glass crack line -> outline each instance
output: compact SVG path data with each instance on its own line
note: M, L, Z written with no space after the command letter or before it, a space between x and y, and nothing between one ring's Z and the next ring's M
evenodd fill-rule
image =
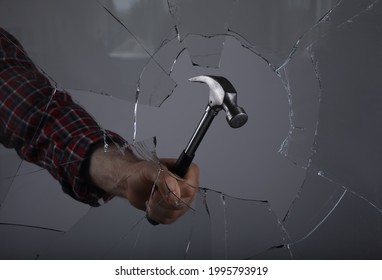
M307 170L311 167L312 163L312 157L315 153L316 152L315 147L316 139L318 135L319 120L319 116L317 116L317 120L315 125L314 136L311 147L310 152L309 158L306 167L302 167L306 170L303 182L302 183L297 194L296 195L282 221L284 223L289 217L291 213L290 212L302 192L302 190L306 182L307 176ZM322 101L322 83L318 67L318 62L315 61L314 53L311 49L311 45L307 49L307 50L310 54L310 60L313 67L318 85L319 92L318 99L318 114L319 114ZM287 145L286 147L284 146L288 144L288 140L290 136L290 135L285 139L280 148L280 152L283 149L287 149ZM283 68L285 73L287 68Z
M337 26L337 28L341 28L346 25L349 24L353 23L354 20L362 15L362 14L367 12L373 9L375 5L379 2L381 1L379 0L377 0L367 6L365 9L356 14L350 18L348 19L344 22Z
M295 245L303 241L313 234L327 219L337 207L342 200L346 193L347 193L347 189L345 189L343 193L336 203L332 208L325 216L322 221L315 226L309 233L300 239L294 242L286 244L287 245Z
M300 43L304 37L316 28L322 22L327 19L332 12L340 6L344 0L339 0L335 6L331 9L323 16L322 16L320 20L310 28L302 35L299 38L296 42L291 51L289 55L283 64L277 68L277 71L287 65L290 60L292 59L298 48ZM340 24L336 26L338 28L350 23L357 17L361 14L372 9L380 0L375 0L372 4L368 5L365 10L363 10L351 17L344 21ZM328 31L321 36L321 38L323 37L331 31ZM316 42L312 42L310 45L314 44Z
M268 248L254 255L244 258L244 260L250 260L255 258L266 252L278 249L281 249L287 246L287 245L282 244L280 245L276 245Z
M102 129L103 135L104 149L104 153L107 153L109 148L109 144L107 142L107 134L105 129Z
M115 98L115 97L106 92L101 91L97 91L93 89L76 88L64 87L61 88L57 87L58 90L69 92L74 91L84 91L90 93L108 97ZM79 103L78 100L74 99L73 95L72 98L78 103Z
M184 254L184 257L182 258L186 259L188 255L191 243L192 238L194 233L195 223L195 215L193 218L193 224L191 228L189 233L188 242L187 242Z
M297 51L301 42L304 37L312 31L325 20L326 20L333 11L342 4L343 0L339 0L336 5L327 12L312 26L304 33L298 38L296 42L293 46L288 56L284 62L275 70L278 71L289 63L289 62L293 57Z
M259 57L268 64L269 67L275 72L277 71L277 67L268 59L258 51L255 48L247 39L238 33L232 30L229 29L226 31L230 32L224 35L227 36L231 36L240 42L241 46L245 48Z
M228 228L227 213L225 197L223 193L222 193L220 197L221 198L221 202L223 206L223 210L224 228L224 251L225 259L228 259Z
M294 259L294 257L292 249L291 249L289 244L286 244L286 246L291 257L291 259Z
M139 81L136 89L136 93L134 106L133 121L133 143L136 143L137 132L138 120L138 106L139 100L140 88L140 84Z
M134 33L116 16L103 4L98 0L95 1L113 18L127 31L142 48L151 59L166 73L166 72L160 64L150 53L145 47Z
M107 259L108 255L114 250L116 249L117 245L121 243L125 240L126 240L128 236L130 236L131 233L137 226L142 226L144 220L145 222L146 218L146 215L144 215L137 219L136 221L128 230L126 233L122 234L122 236L118 239L120 240L115 241L114 244L109 247L109 249L105 250L105 252L103 255L103 259ZM140 237L136 236L136 240L134 242L133 246L136 246L137 243L139 238ZM141 227L140 227L138 231L137 236L141 231Z
M381 209L373 203L363 196L359 194L353 190L352 191L351 187L346 187L336 182L332 179L325 175L326 174L322 171L320 171L319 170L318 175L335 184L339 185L339 186L353 195L363 200L378 211L378 212L382 213L382 209Z
M12 180L2 202L0 204L0 208L6 201L10 191L14 183L14 181L17 176L17 175L21 168L22 164L24 161L24 159L21 159L14 176L12 179ZM36 130L32 137L30 142L32 142L33 143L37 135L37 130L39 130L41 128L44 121L46 117L44 116L42 116L36 128ZM52 102L53 98L55 95L57 91L57 88L55 87L54 86L53 91L47 104L44 110L44 114L47 111ZM23 51L19 49L19 47L15 45L19 51L20 50L22 53ZM8 37L7 40L9 40Z
M213 192L217 194L222 195L226 197L232 198L239 201L246 201L262 203L269 203L269 201L267 200L253 199L249 199L237 197L232 196L223 192L206 187L200 187L199 189L201 190Z
M41 172L45 170L44 168L40 168L40 169L33 171L22 173L17 173L17 174L13 176L9 176L1 178L1 180L13 179L17 177L20 177L30 175L36 173Z
M65 233L66 232L58 229L57 229L45 227L30 225L26 224L10 223L0 222L0 226L9 226L20 227L31 228L40 230L56 232L63 233Z
M202 200L204 208L205 209L208 216L210 223L211 221L211 215L210 210L207 203L207 190L205 189L200 189L201 193L202 191L202 196L203 200Z
M171 75L173 71L175 66L178 61L179 58L182 54L187 48L184 47L177 55L175 58L173 63L170 69L170 73Z
M381 209L373 203L364 197L365 196L360 195L354 191L350 189L343 187L345 189L351 193L353 195L363 200L382 214L382 209Z
M130 259L133 259L134 253L137 247L139 240L141 237L142 233L143 221L147 219L147 216L145 216L145 217L137 221L137 223L132 227L131 231L136 227L134 226L138 226L138 231L135 237L135 239L132 248L131 247ZM126 238L128 234L123 238L124 239Z
M190 235L189 241L188 241L186 246L185 255L184 259L186 259L186 257L188 253L190 247L191 241L190 239L192 238L192 232Z

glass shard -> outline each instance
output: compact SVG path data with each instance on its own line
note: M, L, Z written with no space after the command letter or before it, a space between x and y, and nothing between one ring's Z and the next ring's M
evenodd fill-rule
M174 22L173 18L169 12L167 2L166 0L155 1L145 0L124 0L126 1L116 0L109 1L103 0L96 0L107 12L124 26L130 35L134 36L135 42L141 45L144 50L150 55L153 55L159 49L174 27Z
M307 167L313 151L313 143L317 128L321 93L320 84L316 74L315 67L311 60L310 55L306 50L292 60L278 72L280 77L283 82L286 93L288 97L290 129L287 137L281 146L280 152L286 156L293 162L303 167Z
M382 85L379 76L382 58L380 47L382 43L380 36L380 20L382 13L382 5L379 1L373 8L362 13L347 24L335 29L322 40L312 46L312 53L321 79L322 89L322 99L320 109L320 122L316 139L315 148L316 152L312 160L317 169L322 170L327 177L354 191L382 209L382 192L380 186L381 178L379 169L380 165L381 145L382 136L377 127L381 127L381 109L382 99L378 93ZM346 51L342 48L346 45Z
M5 225L0 223L0 245L2 249L0 252L0 260L15 260L38 259L40 258L40 253L45 249L48 244L52 242L63 234L62 232L47 230L39 228L31 228L22 226L14 225Z
M341 186L334 183L320 176L312 167L307 170L307 176L299 192L283 220L283 224L292 243L296 243L310 236L332 212L346 190Z
M111 202L107 203L101 207L93 208L83 217L68 231L51 242L40 253L40 259L112 259L117 257L117 254L109 255L116 247L120 240L128 240L133 239L131 232L134 228L134 224L140 219L144 218L142 211L138 211L123 199L115 198ZM125 253L128 254L130 250Z
M2 145L0 145L0 162L1 166L0 173L0 208L4 201L11 187L12 183L22 161L18 156L13 150L7 149Z
M233 3L232 0L227 0L199 1L187 1L169 0L168 2L170 11L176 21L179 40L184 43L188 50L193 64L206 67L219 67L220 55L223 49L224 36L213 36L226 34L227 23L228 24Z
M306 49L311 45L320 40L338 28L346 25L350 23L355 19L369 10L373 9L375 4L376 4L381 0L367 0L362 2L354 0L341 0L337 1L336 5L323 16L320 21L311 28L296 43L293 50L290 55L289 58L293 57L295 53L298 53L297 49L302 50ZM287 63L289 60L288 58L285 62Z
M34 62L53 78L61 88L84 90L89 90L110 95L134 102L139 78L143 69L151 58L149 54L136 39L134 34L130 33L97 2L92 0L79 1L54 1L38 0L37 2L23 1L19 2L9 1L2 1L0 5L0 25L18 38ZM149 96L145 99L142 95L140 102L150 101ZM166 91L164 97L168 96ZM12 17L7 16L12 13Z
M288 58L295 44L304 34L339 2L339 0L313 1L315 0L302 1L298 0L286 1L281 2L276 0L269 1L247 0L234 1L232 17L229 23L229 31L242 40L252 49L270 62L273 67L277 68L283 64Z
M225 40L225 36L217 36L207 37L199 35L190 34L185 38L183 42L187 49L189 53L191 61L192 61L193 65L198 66L206 67L219 68L220 64L221 54L223 50Z
M2 205L0 213L0 222L5 223L13 223L54 229L62 231L67 231L78 221L78 217L87 213L89 206L75 201L68 196L63 194L59 183L50 176L45 170L42 172L40 167L38 172L28 172L32 169L37 169L34 165L24 162L19 170L19 175L13 178L12 187L9 191ZM41 197L49 197L49 199L41 200ZM37 184L29 182L40 182ZM66 208L68 211L61 211Z
M295 253L295 259L380 259L382 246L381 238L382 230L381 226L382 219L381 212L373 208L366 202L347 192L332 213L325 220L308 238L304 239L300 242L292 243L291 248Z
M137 84L139 103L148 104L154 106L160 106L172 92L176 85L172 79L166 74L168 70L168 61L157 60L155 55L160 49L173 36L174 30L174 22L167 8L167 1L164 0L160 1L112 1L98 0L99 5L106 10L125 30L128 35L128 39L112 52L111 56L117 59L133 59L131 45L138 44L134 48L142 52L142 57L148 56L149 58L143 68L136 68L141 73L135 78L139 77ZM176 57L172 57L173 62Z
M282 81L263 59L242 46L241 42L232 37L227 37L219 69L194 68L190 62L187 52L183 52L174 68L172 75L177 84L183 84L174 91L174 98L168 101L166 111L156 115L146 109L140 119L140 125L148 131L153 130L160 141L158 151L162 154L168 154L183 150L204 110L207 103L209 90L206 85L184 82L189 78L201 73L214 75L218 74L227 77L232 82L238 93L238 105L245 109L249 117L248 124L238 129L231 129L225 119L225 112L221 111L209 129L205 138L198 149L195 159L200 166L201 170L209 170L201 173L201 180L204 185L235 197L268 200L279 218L283 217L303 180L305 172L301 168L297 168L277 152L281 144L287 135L290 127L288 95ZM165 128L169 123L176 133L169 134ZM231 173L235 176L222 176ZM285 195L280 197L280 191ZM178 114L181 107L182 114ZM274 176L275 169L278 175ZM300 119L305 117L302 113Z
M268 203L264 201L246 200L237 199L226 195L210 191L207 194L207 203L211 218L212 244L213 247L212 254L213 259L246 259L251 258L273 247L284 243L282 231L281 231L275 215L269 207Z
M137 235L125 238L123 243L116 246L117 250L109 254L110 257L115 257L119 259L124 259L128 258L135 259L184 259L186 254L187 249L190 236L189 233L193 226L191 214L191 212L180 218L175 224L152 226L146 219L142 220L139 230L137 228ZM184 234L179 234L181 232Z

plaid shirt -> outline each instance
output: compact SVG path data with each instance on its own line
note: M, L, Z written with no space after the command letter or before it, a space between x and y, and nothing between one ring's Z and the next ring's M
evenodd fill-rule
M59 181L64 191L75 199L93 206L98 206L101 198L107 201L108 195L96 186L89 184L87 177L87 171L88 159L95 145L103 143L104 133L95 120L81 107L72 100L69 94L63 91L56 90L49 81L37 68L26 54L19 42L11 35L4 30L0 28L0 141L6 148L14 148L21 158L38 165L49 171L51 175ZM108 131L108 135L121 145L124 141L120 136Z

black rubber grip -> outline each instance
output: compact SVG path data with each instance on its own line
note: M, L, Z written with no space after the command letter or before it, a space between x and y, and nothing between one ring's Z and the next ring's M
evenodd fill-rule
M184 150L179 157L174 167L171 171L178 176L183 178L185 174L186 174L189 167L193 160L194 156L195 155L187 155Z

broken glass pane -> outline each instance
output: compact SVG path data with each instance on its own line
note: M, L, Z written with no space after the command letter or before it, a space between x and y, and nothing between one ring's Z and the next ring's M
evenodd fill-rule
M282 79L288 99L289 107L289 115L290 129L287 137L283 142L280 148L280 152L293 162L300 166L307 167L313 151L312 147L317 128L321 93L320 85L314 65L311 60L311 55L305 51L298 55L279 71L280 78Z
M196 65L207 67L218 67L225 37L216 35L225 35L227 26L229 20L233 2L231 0L191 1L186 1L170 0L168 3L170 11L177 23L177 28L179 40L185 44L190 54L191 61Z
M292 58L296 51L305 49L314 43L320 40L333 31L336 31L338 27L340 27L352 23L353 20L362 15L366 12L373 9L375 4L379 3L379 0L367 0L363 1L351 0L339 0L333 8L325 14L318 23L308 30L304 35L297 43L292 53Z
M175 32L173 20L168 10L167 1L149 1L145 0L139 1L134 0L128 1L122 1L118 0L112 1L98 0L98 2L125 30L128 35L123 34L124 42L114 50L110 55L114 58L120 60L126 60L130 67L136 68L137 72L133 73L133 78L140 77L136 84L138 97L140 103L148 104L156 106L160 106L165 99L171 94L176 85L166 73L171 70L168 66L169 62L176 60L173 56L170 60L165 60L161 57L157 60L155 55L160 49L164 45L173 37ZM139 50L145 62L144 68L139 68L130 61L134 60L137 52L134 50ZM127 71L125 74L131 75ZM151 82L145 82L146 79Z
M73 97L96 119L100 126L114 131L139 145L139 140L156 135L159 143L156 151L160 156L176 158L185 147L207 104L209 91L205 85L185 82L191 77L205 74L225 76L232 82L238 92L238 104L245 108L249 116L248 125L234 131L226 124L224 112L219 113L198 150L195 159L201 170L201 188L187 214L174 224L153 226L148 223L145 213L132 207L127 201L117 198L96 209L73 201L61 193L59 184L40 168L21 161L14 152L0 148L0 235L3 242L0 258L93 259L150 259L154 258L207 259L243 258L248 259L381 258L381 182L379 158L381 154L381 101L380 94L381 43L380 38L382 6L380 0L274 1L102 1L2 1L0 5L0 25L20 39L33 60L62 88L68 89ZM147 159L152 161L153 146L141 146L140 152L148 152ZM135 104L137 98L139 104L162 105L157 108Z
M156 114L146 108L141 108L139 131L146 137L153 131L159 140L158 148L161 154L171 154L184 149L203 112L208 101L208 86L201 84L183 82L188 78L202 73L215 75L219 74L230 78L238 93L238 104L245 109L249 117L248 124L238 129L231 129L225 119L224 112L219 113L197 151L196 159L202 170L208 169L208 172L201 172L201 179L205 186L218 190L236 197L269 200L278 217L282 218L288 208L304 178L304 170L295 166L278 153L281 144L288 134L290 127L288 95L282 81L272 70L266 62L241 45L239 41L232 37L227 37L225 43L225 48L221 55L221 64L219 69L205 69L193 66L186 52L183 52L174 68L172 76L178 85L172 97L163 105L166 111ZM175 128L176 133L169 134L167 129L163 129L166 123ZM278 169L278 177L274 175L274 169ZM236 176L221 176L232 173ZM248 147L249 151L237 147ZM280 197L279 190L285 194ZM181 107L182 114L178 114ZM171 140L176 136L176 141Z
M55 241L59 237L63 234L63 232L47 229L41 228L35 227L37 228L23 226L12 224L4 224L0 223L0 237L1 235L0 244L2 249L0 252L0 259L14 260L37 259L40 257L40 252L44 250L50 243Z
M1 166L0 173L0 206L1 206L8 193L13 181L15 175L21 163L21 160L13 150L7 149L1 145L0 148L0 162Z
M26 1L2 1L0 5L1 20L0 25L19 39L35 63L56 81L61 88L84 90L89 90L99 93L110 95L135 102L138 81L142 71L151 58L151 54L148 51L149 46L144 46L118 22L96 1L88 0L78 3L78 1L53 1L39 0L34 2ZM141 104L150 102L152 93L148 92L147 96L141 93L140 100ZM171 78L162 75L162 83L172 83ZM155 93L167 96L167 92ZM140 8L140 4L130 8ZM40 52L42 43L44 51Z
M78 221L78 217L87 213L89 206L76 202L67 196L62 199L62 192L59 183L50 176L44 169L42 172L40 167L36 173L36 166L23 162L18 172L18 176L13 178L12 187L8 193L2 205L0 213L0 221L7 223L14 223L26 225L31 225L65 231L67 230ZM40 197L48 196L50 199L41 201ZM28 211L20 210L20 205L23 205L23 209L28 209ZM30 182L40 182L31 186ZM67 208L69 211L62 211L63 208ZM33 188L33 193L28 189ZM49 215L44 214L49 212Z
M292 243L290 247L293 252L296 259L380 259L382 246L381 237L382 232L381 223L381 211L371 207L368 202L349 192L345 189L332 210L319 225L307 237Z
M334 7L341 1L337 0L313 1L315 0L302 1L298 0L282 1L241 0L235 1L232 18L229 23L229 30L238 37L257 53L269 62L273 67L278 68L287 60L289 56L295 52L294 47L302 37Z
M134 234L135 224L139 221L145 218L144 214L133 207L123 199L115 198L109 203L107 203L101 207L91 209L86 216L82 217L71 229L64 234L60 235L40 252L40 258L45 259L100 259L117 257L116 253L114 256L110 254L115 248L117 241L126 239L130 240Z
M271 248L284 244L283 233L274 213L266 201L245 200L231 197L224 194L212 192L207 192L207 204L210 210L211 224L211 228L213 236L212 240L213 250L213 259L246 259L255 257L256 255L266 251Z
M141 213L119 199L105 205L105 210L101 211L94 209L89 212L85 219L81 219L69 232L58 237L55 242L46 247L39 254L42 259L62 258L69 259L97 259L101 258L124 259L196 259L256 258L258 254L263 254L269 250L276 250L285 243L283 235L273 213L266 202L256 201L245 201L230 197L226 197L222 194L208 190L202 190L198 195L196 201L196 212L190 211L176 223L169 225L162 225L154 227L150 225ZM249 212L254 213L250 219L240 231L233 230L237 226L243 226L241 218ZM115 212L130 213L126 219L115 219ZM105 221L103 225L108 227L108 231L98 231L100 219Z
M382 43L380 36L381 3L379 1L374 7L360 14L347 24L337 28L327 35L325 39L314 44L311 51L321 80L322 90L322 98L320 110L320 121L313 160L314 165L324 172L326 176L353 190L360 195L365 197L381 209L382 205L382 192L380 186L380 157L382 150L380 145L382 136L378 128L381 127L381 98L379 91L382 85L379 78L382 58L380 47ZM346 44L346 49L342 48Z
M113 0L111 1L101 0L96 1L115 18L122 23L128 33L135 38L131 42L135 44L140 44L142 48L152 55L161 47L164 41L173 31L175 25L173 18L169 12L168 5L166 0L155 1L143 0ZM129 49L120 49L119 55L123 56L128 54Z
M345 192L344 188L328 180L321 176L311 167L307 172L307 176L294 202L291 206L283 220L283 224L292 243L299 242L309 237L331 213L336 207Z

